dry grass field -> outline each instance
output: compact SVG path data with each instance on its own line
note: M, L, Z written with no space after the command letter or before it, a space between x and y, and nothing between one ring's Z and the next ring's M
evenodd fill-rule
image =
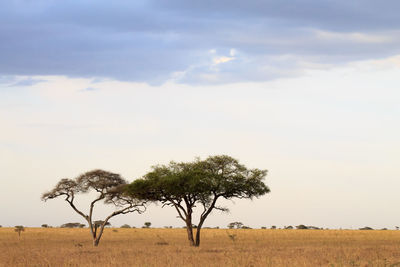
M13 228L0 228L0 266L182 266L338 266L400 266L400 231L316 230L243 230L206 229L202 230L202 243L200 248L189 247L186 240L186 233L184 229L107 229L99 247L93 248L88 229L28 228L22 233L20 239ZM235 235L234 241L229 235Z

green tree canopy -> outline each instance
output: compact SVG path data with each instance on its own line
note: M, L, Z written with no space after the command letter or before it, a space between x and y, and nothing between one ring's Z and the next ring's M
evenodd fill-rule
M250 199L264 195L270 191L263 181L267 173L267 170L253 169L248 169L237 160L229 156L222 155L220 156L211 156L204 160L197 159L192 162L182 162L180 163L172 162L168 165L161 165L153 166L151 171L141 178L134 181L127 187L129 195L134 198L151 201L160 202L165 206L167 205L175 208L180 218L185 222L188 235L189 243L195 246L199 246L200 242L200 232L205 220L214 209L227 211L227 209L216 205L218 199L246 198ZM193 237L193 228L192 226L193 210L196 206L201 208L201 212L196 234L196 241Z

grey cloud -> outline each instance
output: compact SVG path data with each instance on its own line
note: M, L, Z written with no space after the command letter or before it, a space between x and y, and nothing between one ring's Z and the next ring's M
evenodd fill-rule
M38 1L1 1L0 6L0 75L64 75L76 77L105 78L161 84L178 73L183 74L175 81L193 84L267 80L301 72L303 62L330 64L340 64L354 60L384 57L400 53L400 22L396 13L400 6L399 1L385 1L384 5L375 1L312 1L308 0L276 1L240 1L236 0L204 1L120 1L60 1L42 0ZM232 47L239 52L235 60L215 66L209 51L214 48L219 56L225 55ZM289 56L293 61L275 60Z
M9 85L16 82L16 77L14 76L10 76L6 75L2 76L0 74L0 85Z
M9 85L11 87L16 87L31 86L42 82L46 82L46 80L39 79L35 79L28 77L29 78L25 78L18 81Z

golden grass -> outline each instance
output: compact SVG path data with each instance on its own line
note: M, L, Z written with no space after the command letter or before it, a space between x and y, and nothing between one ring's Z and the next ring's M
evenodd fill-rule
M187 242L185 229L114 229L107 229L97 249L92 246L88 229L28 228L22 233L20 240L13 228L0 228L0 266L158 266L295 266L400 266L400 231L316 230L240 230L206 229L202 230L202 243L200 248L189 247ZM236 235L235 242L227 235ZM163 245L164 240L169 244Z

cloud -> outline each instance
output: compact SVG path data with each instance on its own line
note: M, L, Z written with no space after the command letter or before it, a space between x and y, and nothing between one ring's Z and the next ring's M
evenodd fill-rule
M299 0L288 1L256 0L244 2L238 0L204 1L158 0L133 2L118 0L112 2L102 0L94 2L88 0L56 2L49 0L36 1L1 1L0 6L0 35L4 41L0 43L0 75L14 76L53 75L99 79L110 79L160 84L172 79L189 84L264 81L302 72L306 67L330 64L342 64L357 60L377 59L400 54L400 38L396 37L400 28L397 11L400 7L400 2L389 0L384 5L375 1L321 1ZM215 51L211 61L215 68L210 67L210 51ZM279 60L289 56L293 61Z
M394 41L392 37L392 36L385 35L369 34L360 33L356 32L344 33L333 32L317 30L315 32L317 39L329 41L334 41L350 43L352 42L355 43L362 43L381 44L390 43Z
M0 85L9 85L16 82L16 77L14 76L0 76Z
M16 82L8 86L13 87L20 87L31 86L42 82L46 82L46 80L31 78L33 77L27 77L29 78L24 78L19 80Z
M98 88L90 87L86 87L88 88L81 89L80 92L90 92L100 90Z
M215 65L228 62L235 59L234 57L230 57L222 56L223 57L214 58L214 64L217 64Z

